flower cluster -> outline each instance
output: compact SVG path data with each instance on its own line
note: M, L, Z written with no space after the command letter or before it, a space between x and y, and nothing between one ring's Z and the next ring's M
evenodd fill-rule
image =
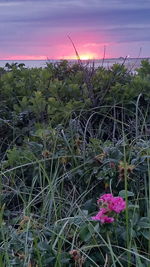
M113 216L116 214L114 213L119 213L124 210L125 210L126 206L126 204L122 197L115 197L111 194L105 194L99 198L97 202L100 206L100 210L99 211L96 215L97 216L92 217L92 220L100 221L102 224L105 223L111 223L115 220Z

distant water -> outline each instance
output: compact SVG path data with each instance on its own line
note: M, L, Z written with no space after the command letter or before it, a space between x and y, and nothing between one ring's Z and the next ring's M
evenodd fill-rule
M45 60L0 60L0 67L5 67L6 63L13 64L11 63L15 63L17 62L19 64L24 63L27 68L38 68L42 67L42 68L46 67L46 62L49 62Z
M135 69L140 67L141 60L145 59L143 58L127 58L125 61L124 58L114 58L112 59L107 59L101 60L103 59L98 60L82 61L82 62L86 64L89 63L89 65L92 65L94 61L94 64L95 68L102 66L106 68L108 68L112 67L112 65L116 63L123 64L129 69L129 70L134 71ZM5 67L5 64L8 62L10 64L17 62L18 64L23 63L24 63L27 68L38 68L42 67L42 68L46 67L46 63L54 63L59 62L61 61L53 60L15 60L0 60L0 67ZM72 64L78 61L74 60L70 60L69 62Z

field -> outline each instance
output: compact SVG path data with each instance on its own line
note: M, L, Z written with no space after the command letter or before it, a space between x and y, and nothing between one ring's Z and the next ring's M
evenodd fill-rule
M147 60L143 60L135 76L123 65L115 64L110 69L89 67L80 62L71 66L66 60L55 64L47 63L46 68L33 68L29 69L23 64L6 64L5 68L0 67L0 194L0 266L39 267L96 267L127 266L150 267L150 261L150 107L150 64ZM99 210L104 212L101 217L94 218ZM110 206L114 200L119 201L116 206Z

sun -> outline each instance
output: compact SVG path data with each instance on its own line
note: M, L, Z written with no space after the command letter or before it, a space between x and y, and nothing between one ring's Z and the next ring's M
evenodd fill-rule
M94 59L94 56L91 54L80 54L79 56L81 60L90 60Z
M97 58L97 55L94 53L79 53L79 58L82 60L93 60ZM65 59L69 59L73 60L77 59L77 56L75 55L69 55L71 56L66 56Z

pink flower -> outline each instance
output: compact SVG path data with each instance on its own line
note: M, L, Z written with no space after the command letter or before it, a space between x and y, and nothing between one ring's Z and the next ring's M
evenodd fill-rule
M116 211L114 212L119 213L126 208L126 204L122 197L115 197L111 194L105 194L99 198L97 202L98 204L102 204L102 208L104 205L106 209L106 206L108 210L111 211Z
M114 222L114 218L113 217L103 216L101 219L101 223L110 223Z
M104 208L100 209L100 211L95 215L97 216L92 217L92 220L99 221L103 224L104 223L111 223L115 220L114 219L113 217L109 217L106 215L105 215L107 212L108 211Z
M105 194L99 198L97 202L98 204L102 202L104 202L108 203L112 201L113 195L111 194Z
M122 197L115 197L111 194L105 194L99 198L97 202L99 205L100 203L100 209L96 216L92 217L92 220L100 221L102 223L112 223L114 221L114 217L109 217L110 213L115 215L115 213L119 213L124 210L125 210L126 206L126 202L124 201Z
M126 206L126 202L121 198L123 197L114 197L114 199L112 201L111 206L110 204L111 210L112 210L116 212L116 213L120 213L121 211L125 210Z

